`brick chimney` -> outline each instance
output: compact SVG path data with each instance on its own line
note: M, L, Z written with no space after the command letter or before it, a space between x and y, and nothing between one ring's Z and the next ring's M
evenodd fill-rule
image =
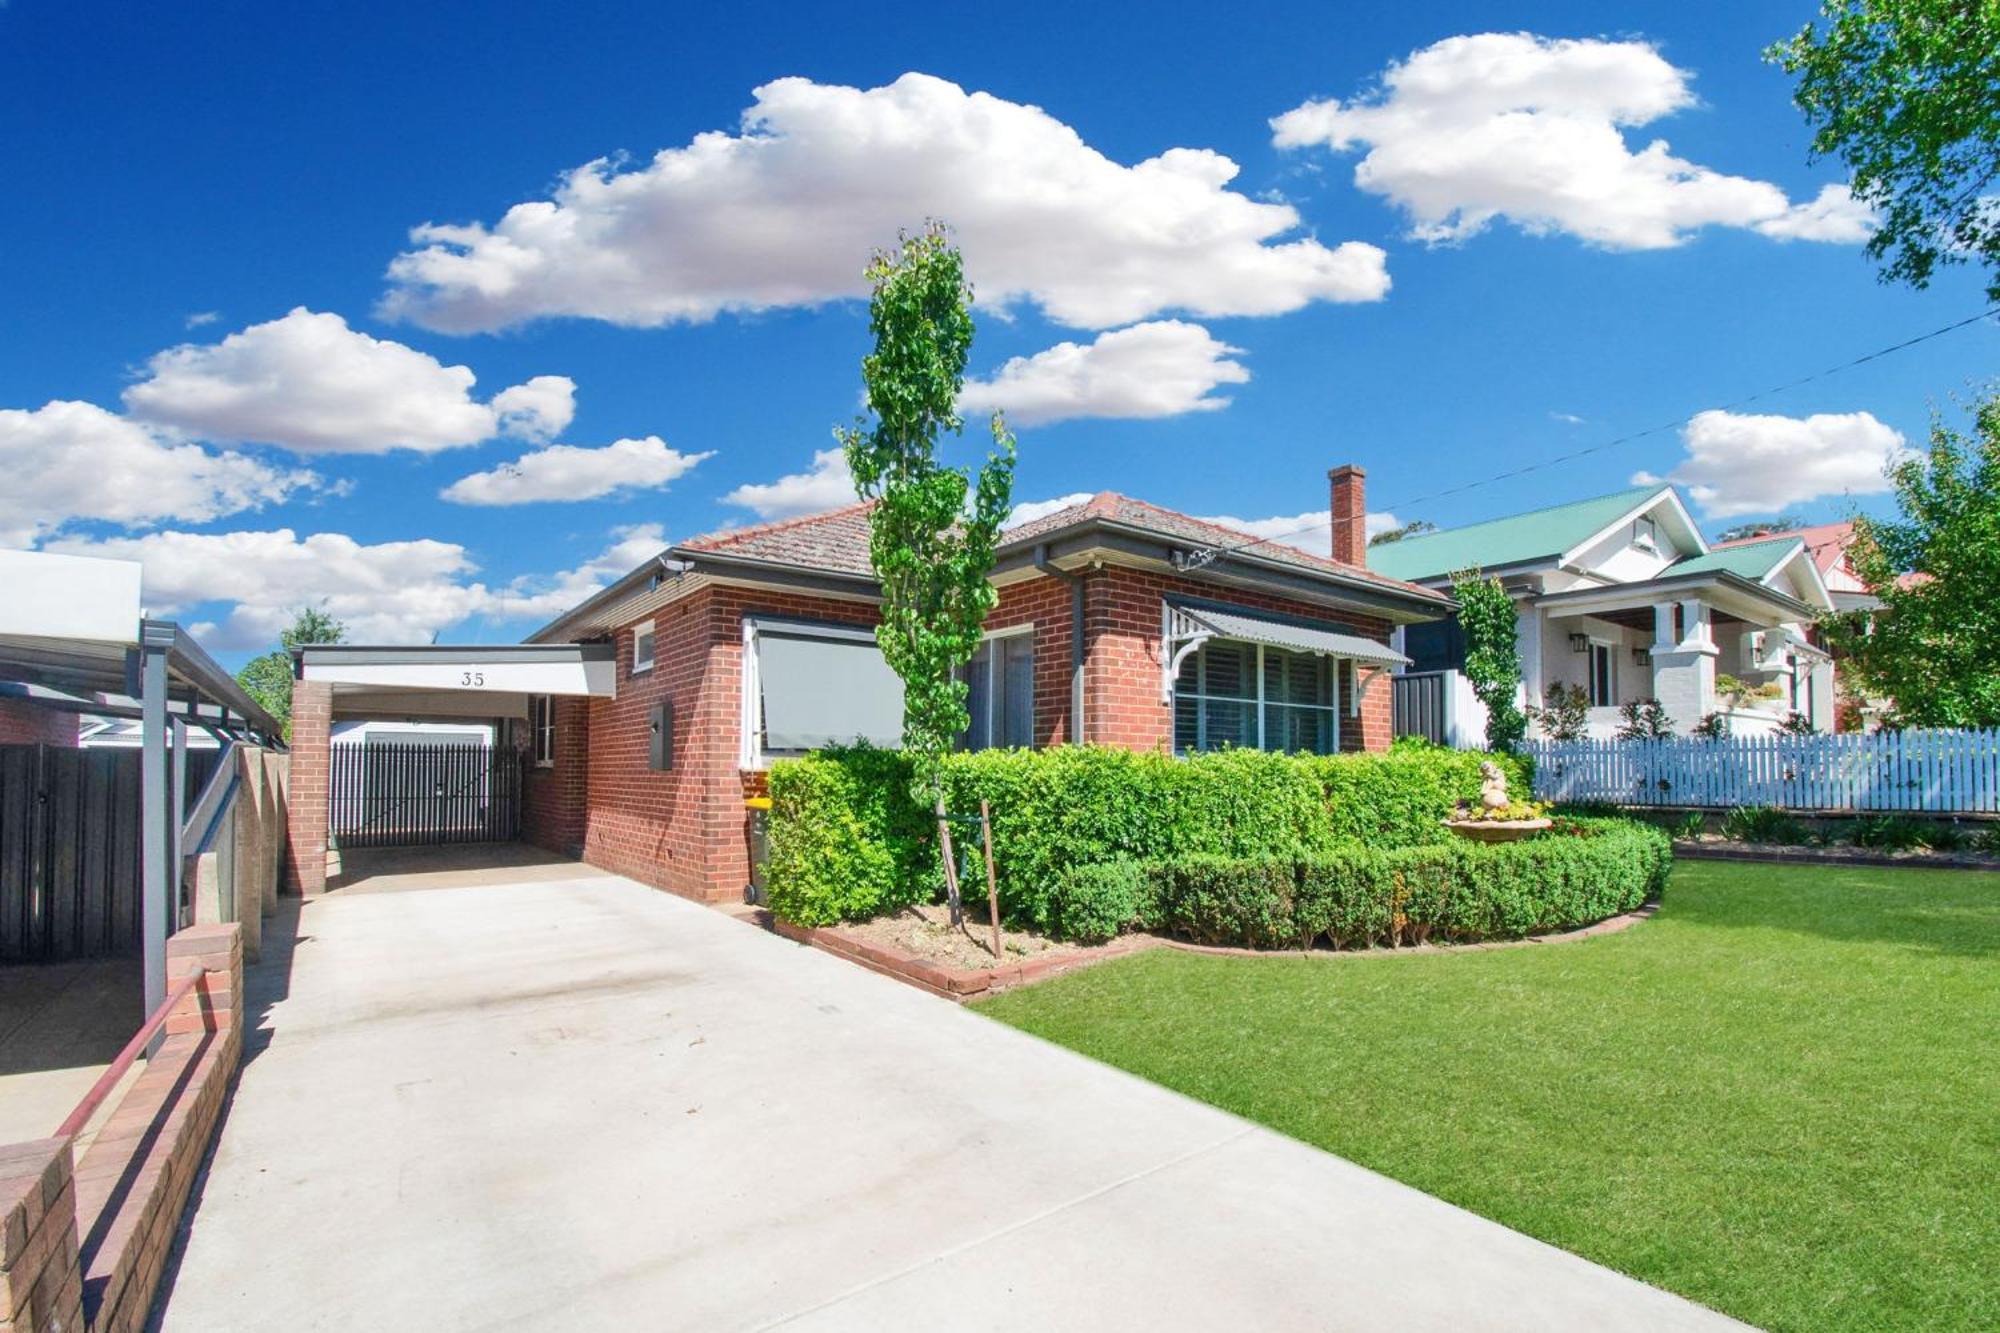
M1365 471L1358 466L1346 464L1331 469L1328 474L1330 486L1331 554L1336 561L1365 568L1367 542L1366 519Z

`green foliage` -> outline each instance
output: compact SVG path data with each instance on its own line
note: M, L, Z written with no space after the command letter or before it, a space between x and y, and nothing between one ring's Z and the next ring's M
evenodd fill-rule
M1713 741L1727 738L1731 734L1727 717L1722 711L1712 711L1703 715L1689 733L1695 738Z
M1475 694L1488 710L1487 743L1494 751L1511 751L1525 734L1527 720L1516 701L1521 681L1517 639L1518 625L1514 604L1497 579L1483 577L1475 570L1454 576L1452 593L1465 639L1465 672Z
M237 681L263 708L282 724L289 740L292 689L294 678L293 650L307 645L340 643L344 640L345 626L322 609L307 607L298 611L291 626L280 632L281 649L252 658L237 674Z
M1807 736L1819 734L1817 728L1808 716L1794 709L1778 724L1777 730L1779 734L1791 736Z
M1722 831L1725 837L1739 841L1787 845L1797 845L1808 841L1806 826L1793 815L1776 807L1752 806L1732 808L1723 818Z
M1041 750L994 750L948 755L940 772L949 810L963 813L988 800L993 814L997 882L1003 917L1037 930L1064 930L1057 886L1075 869L1123 861L1153 862L1194 856L1312 858L1351 840L1383 848L1434 842L1446 836L1440 825L1460 801L1478 797L1480 755L1433 747L1399 747L1389 754L1310 757L1231 749L1180 758L1099 746L1064 746ZM902 752L862 747L830 750L773 765L769 881L773 911L806 925L860 917L937 895L941 882L929 816L912 795L912 763ZM1516 790L1528 790L1533 772L1524 757L1496 756ZM854 859L854 838L876 849L855 871L866 888L852 890L839 863ZM839 771L839 782L819 777L823 770Z
M1742 709L1748 702L1775 699L1781 692L1780 687L1774 682L1759 684L1747 682L1727 673L1718 673L1714 680L1714 692L1734 709Z
M1674 821L1671 830L1672 836L1677 839L1692 839L1704 834L1706 827L1706 817L1699 811L1687 811Z
M1928 845L1932 835L1932 825L1903 816L1890 814L1866 817L1856 820L1849 828L1848 839L1854 846L1873 850L1896 851L1909 851Z
M1367 542L1370 547L1395 543L1407 538L1437 531L1436 523L1420 519L1378 532Z
M1546 691L1547 704L1527 710L1548 740L1569 741L1584 739L1588 732L1589 694L1582 686L1558 682Z
M1895 522L1858 517L1848 556L1857 575L1882 605L1872 613L1834 614L1821 622L1828 645L1843 658L1843 680L1862 692L1892 701L1891 725L1918 727L2000 727L2000 599L1993 595L2000 582L2000 396L1989 396L1975 408L1976 438L1969 439L1934 422L1927 453L1910 456L1890 471L1901 515Z
M1765 57L1798 78L1793 98L1814 130L1813 156L1836 156L1849 168L1854 196L1879 210L1881 223L1866 247L1872 259L1885 260L1881 278L1925 288L1938 265L1980 260L1989 267L1988 299L2000 302L2000 213L1991 202L2000 189L2000 4L1992 0L1823 0L1821 29L1809 24L1794 37L1769 47Z
M1075 867L1059 876L1049 894L1048 911L1050 932L1058 937L1088 944L1102 943L1129 929L1149 925L1157 916L1152 881L1144 864L1127 860Z
M1620 706L1620 723L1615 733L1616 738L1622 740L1654 740L1671 738L1674 734L1673 721L1659 701L1650 699L1642 701L1628 701Z
M1000 526L1009 511L1015 455L1014 442L998 413L991 420L993 448L974 483L963 468L941 464L936 457L940 435L963 430L956 408L974 328L961 257L942 224L932 223L916 236L904 236L899 252L878 252L866 272L873 285L869 320L876 347L863 361L863 375L874 424L838 432L858 493L871 501L871 563L883 591L877 642L906 689L902 750L912 761L912 780L924 801L934 800L939 767L968 723L965 684L954 673L974 655L997 594L988 579Z
M1389 850L1354 845L1309 859L1193 857L1163 863L1153 868L1160 926L1206 944L1259 948L1308 947L1323 938L1341 947L1507 938L1578 927L1637 907L1663 890L1671 862L1671 844L1663 831L1638 821L1569 821L1564 831L1513 843L1486 845L1457 841Z

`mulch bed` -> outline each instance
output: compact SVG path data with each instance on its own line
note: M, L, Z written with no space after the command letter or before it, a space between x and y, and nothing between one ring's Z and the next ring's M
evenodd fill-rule
M1922 848L1897 851L1836 846L1824 847L1744 842L1709 836L1696 839L1675 838L1673 845L1675 856L1693 860L1708 859L1792 864L1805 863L1836 866L1918 868L2000 871L2000 856L1971 852L1944 853Z

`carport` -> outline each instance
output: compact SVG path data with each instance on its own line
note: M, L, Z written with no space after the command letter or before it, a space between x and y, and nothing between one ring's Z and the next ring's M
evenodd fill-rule
M535 769L550 764L552 700L564 697L613 697L616 683L615 651L609 642L524 645L310 646L297 650L292 722L293 781L290 794L294 885L303 893L317 894L338 874L343 849L513 842L521 837ZM352 721L389 721L408 724L480 722L490 727L485 744L464 735L432 738L417 730L383 742L335 743L336 724Z

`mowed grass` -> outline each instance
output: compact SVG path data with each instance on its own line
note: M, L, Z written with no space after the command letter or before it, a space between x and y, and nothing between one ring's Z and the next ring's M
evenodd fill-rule
M1157 950L995 998L981 1012L1315 1144L1519 1230L1753 1323L1779 1329L2000 1328L2000 874L1782 867L1705 862L1677 866L1659 917L1613 936L1512 949L1401 956L1229 958Z

